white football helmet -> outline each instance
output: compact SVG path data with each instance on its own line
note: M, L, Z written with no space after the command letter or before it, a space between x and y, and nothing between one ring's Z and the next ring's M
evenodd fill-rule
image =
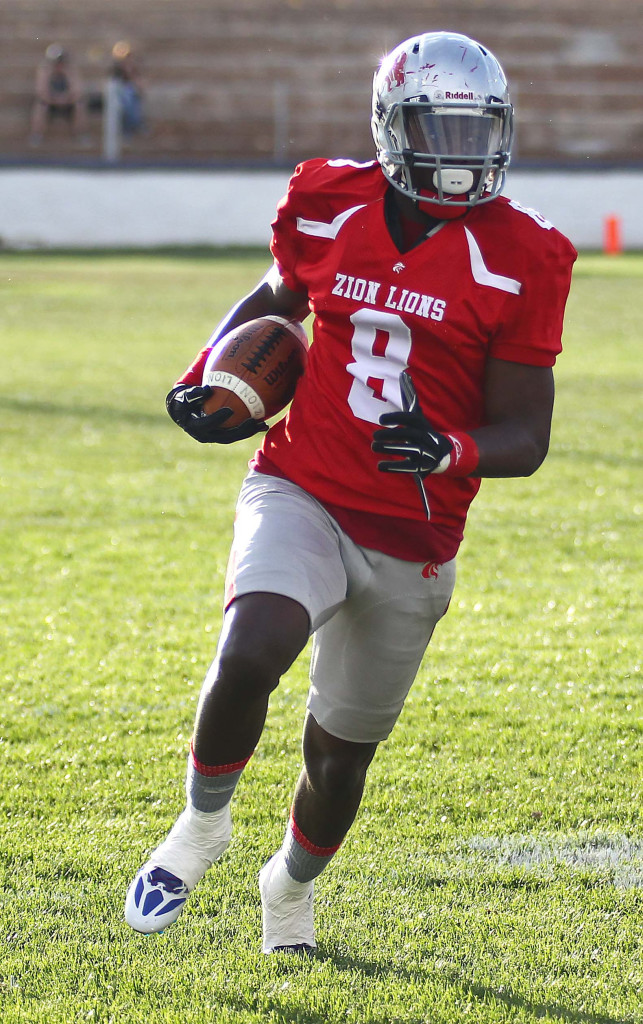
M503 70L489 50L466 36L445 31L419 35L403 42L384 58L374 77L371 125L379 162L386 177L395 188L418 201L460 207L469 207L494 199L503 188L506 168L509 164L513 131L513 111Z

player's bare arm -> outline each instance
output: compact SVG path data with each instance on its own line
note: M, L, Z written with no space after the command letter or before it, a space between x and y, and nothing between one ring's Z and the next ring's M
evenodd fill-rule
M471 432L478 449L478 465L473 475L483 477L511 477L528 476L535 472L543 462L548 450L554 398L554 381L551 367L539 367L490 358L487 364L485 386L485 426Z
M276 265L273 265L259 282L256 287L235 305L218 325L208 343L212 346L218 339L233 329L253 319L268 315L277 315L302 321L310 313L307 294L293 291L286 286Z
M553 373L550 367L539 367L490 358L487 362L484 384L485 425L470 432L442 433L436 429L421 407L410 375L406 372L400 376L403 411L385 414L380 419L381 429L374 433L372 449L388 457L377 465L381 471L392 473L413 473L421 477L445 473L451 476L498 477L528 476L535 472L543 462L548 450L554 395Z

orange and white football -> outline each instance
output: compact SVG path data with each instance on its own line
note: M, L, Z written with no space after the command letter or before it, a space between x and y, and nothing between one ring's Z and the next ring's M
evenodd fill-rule
M214 390L204 403L203 408L208 415L223 407L232 408L232 415L223 425L223 429L237 425L250 417L259 420L270 419L283 410L293 397L298 379L305 370L308 353L308 338L301 322L274 315L268 315L250 321L232 330L219 340L209 353L203 372L202 384L211 386Z

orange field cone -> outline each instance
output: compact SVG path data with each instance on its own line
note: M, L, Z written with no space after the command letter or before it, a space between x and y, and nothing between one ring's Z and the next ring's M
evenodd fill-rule
M603 250L605 254L614 255L623 253L622 228L621 218L617 215L608 215L604 217L603 246Z

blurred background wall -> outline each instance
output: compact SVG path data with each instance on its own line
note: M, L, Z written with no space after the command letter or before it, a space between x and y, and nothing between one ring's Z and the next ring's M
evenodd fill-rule
M373 153L369 124L371 78L380 56L402 39L422 31L444 29L466 32L492 49L504 67L511 84L518 124L513 168L546 172L610 169L643 170L643 0L288 0L0 0L0 169L49 165L98 168L106 165L101 106L114 44L127 41L143 73L145 127L118 152L118 167L291 168L298 160L317 155L370 159ZM83 77L90 106L87 135L79 142L62 121L53 122L37 149L28 140L35 68L52 41L68 49ZM632 174L630 205L642 179Z

